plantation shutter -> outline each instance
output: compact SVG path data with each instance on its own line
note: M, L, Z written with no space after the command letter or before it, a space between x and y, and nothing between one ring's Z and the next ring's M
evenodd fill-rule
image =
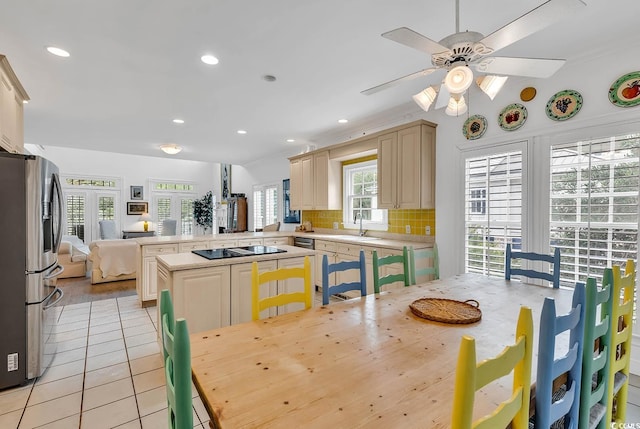
M465 162L465 271L500 277L504 276L504 251L506 243L511 243L515 249L520 249L522 242L522 206L523 162L522 149L483 156L467 158Z
M638 260L638 226L639 160L640 139L637 135L633 135L552 146L550 157L550 248L559 247L561 251L561 281L570 285L578 281L584 282L589 277L602 278L604 268L617 264L623 266L627 259Z

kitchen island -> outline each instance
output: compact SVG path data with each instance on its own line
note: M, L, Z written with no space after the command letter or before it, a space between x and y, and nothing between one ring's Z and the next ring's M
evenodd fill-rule
M274 247L285 252L280 253L260 254L210 260L191 252L160 255L156 256L157 264L157 282L158 290L169 289L173 302L175 318L185 317L191 333L232 325L252 320L251 315L251 278L252 262L257 261L260 271L287 267L302 266L305 255L310 258L313 266L315 251L286 245L279 245ZM261 289L261 298L285 292L303 291L303 284L301 278L292 280L275 282ZM261 314L262 318L304 309L302 304L296 303L281 307L264 310Z

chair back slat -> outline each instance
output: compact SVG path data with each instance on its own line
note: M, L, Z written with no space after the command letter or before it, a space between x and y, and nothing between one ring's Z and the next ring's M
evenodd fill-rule
M330 295L342 293L353 290L360 291L361 296L366 296L367 292L366 285L366 265L364 251L360 249L359 259L354 261L342 261L331 264L329 264L327 255L323 255L322 266L322 283L323 305L328 305ZM350 271L351 270L356 270L358 275L358 281L344 282L335 285L331 285L329 279L330 274Z
M510 424L513 429L528 429L533 341L533 323L531 309L527 307L521 307L516 329L515 344L506 347L497 357L478 363L476 359L476 347L474 338L466 335L462 337L455 378L455 384L451 427L459 429L492 429L506 427ZM473 411L476 391L482 387L501 378L513 371L513 388L511 396L499 405L492 413L473 422Z
M555 300L549 297L545 298L540 318L535 407L535 428L549 428L553 423L562 418L564 428L577 428L580 408L580 392L582 380L582 365L584 341L584 329L586 305L586 296L584 284L578 283L574 288L571 310L566 314L558 316L556 310ZM558 335L568 331L568 351L562 356L556 358L555 353ZM554 380L562 374L567 374L566 384L555 388L560 391L554 390ZM564 389L564 396L559 400L554 400L554 396L562 394Z
M375 293L379 293L382 286L388 285L398 282L402 282L405 286L409 286L411 284L408 249L404 246L402 255L390 255L382 257L378 256L377 250L373 250L373 268L374 290ZM401 264L402 272L398 273L381 276L380 268L393 264Z
M417 284L419 277L430 276L431 280L439 279L439 258L437 245L435 242L433 246L434 247L415 250L412 245L409 249L410 269L409 267L410 275L410 284L414 285ZM417 268L418 265L427 265L421 268Z
M612 293L612 307L610 323L611 337L611 343L609 353L610 366L609 367L607 396L608 394L606 420L618 423L626 423L626 413L628 397L628 390L630 367L630 359L632 343L633 309L636 279L635 270L635 264L633 260L627 260L624 275L622 275L620 266L616 265L612 267L613 288Z
M560 250L556 247L553 255L542 254L530 252L513 251L510 243L506 245L505 256L505 279L510 280L512 275L516 275L531 278L535 278L549 281L554 288L559 288L560 282ZM530 269L515 268L511 265L513 259L533 261L538 261L550 263L553 269L552 273Z
M586 301L585 310L584 344L583 348L579 419L578 426L581 429L597 428L602 429L608 428L605 416L608 394L609 353L611 337L611 331L609 325L612 301L612 272L607 267L604 271L601 290L599 290L595 278L588 278L586 283L585 290Z
M308 256L304 256L304 260L303 267L286 267L260 273L257 262L253 262L252 269L252 320L260 320L260 313L264 310L273 307L278 307L294 303L300 303L304 304L305 309L312 308L311 271L310 260ZM302 279L303 283L303 291L287 292L278 293L277 295L260 299L260 286L263 284L278 281L282 282L291 279Z
M173 429L193 428L193 416L191 382L191 365L190 342L187 324L185 318L174 319L172 300L168 289L161 291L160 297L162 342L164 361L167 401L168 405L168 428Z

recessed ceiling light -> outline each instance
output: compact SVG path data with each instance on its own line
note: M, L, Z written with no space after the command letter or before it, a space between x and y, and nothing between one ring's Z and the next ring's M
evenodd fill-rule
M242 135L247 134L247 131L245 130L237 130L237 134L241 134Z
M204 55L201 57L201 61L206 64L211 65L215 65L219 63L219 61L215 56L211 55Z
M346 119L339 119L338 122L339 123L343 124L348 123L348 120Z
M262 79L268 82L273 82L277 80L277 78L275 76L271 75L265 75L261 77L263 78Z
M23 100L23 104L27 104L30 102L27 100Z
M184 120L176 118L177 119L173 119L173 122L177 124L184 124Z
M287 139L286 142L291 143L295 142L295 139Z
M46 47L47 51L52 54L61 57L68 57L70 56L69 52L66 51L60 48L49 46L50 47Z

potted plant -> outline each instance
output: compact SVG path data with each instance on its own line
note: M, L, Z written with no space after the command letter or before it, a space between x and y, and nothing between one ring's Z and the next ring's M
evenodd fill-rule
M208 191L205 196L200 199L195 199L193 205L194 215L194 219L197 225L202 228L205 234L212 228L213 224L213 202L212 191Z

